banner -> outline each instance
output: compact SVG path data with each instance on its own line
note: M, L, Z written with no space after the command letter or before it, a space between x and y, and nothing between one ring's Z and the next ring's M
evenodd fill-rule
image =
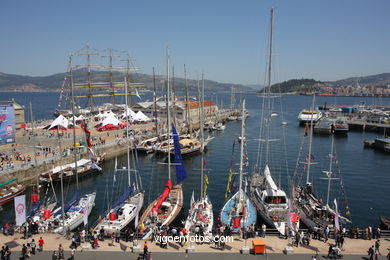
M88 203L87 203L84 209L83 222L84 220L84 226L87 226L88 222L88 214L89 208Z
M14 143L15 141L15 130L14 113L14 109L13 104L0 104L0 145L10 143Z
M26 222L26 205L25 200L26 202L26 197L25 195L21 195L14 198L15 211L16 221L16 226L20 226L24 223Z
M334 200L335 210L335 217L334 221L335 223L335 227L336 231L340 231L339 217L338 208L337 202L335 198Z

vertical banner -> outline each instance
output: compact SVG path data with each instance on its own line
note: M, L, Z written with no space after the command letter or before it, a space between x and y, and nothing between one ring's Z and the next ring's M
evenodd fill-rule
M335 217L334 221L335 223L335 227L337 231L341 231L340 230L339 218L338 207L336 199L334 199L335 211Z
M21 195L14 198L15 211L16 221L16 226L20 226L24 223L26 222L26 197L25 195Z
M88 218L89 204L87 203L84 209L83 222L84 220L84 226L87 226L88 222Z
M11 104L0 104L0 146L1 144L14 143L15 141L15 130L14 113L14 109L13 104L9 103Z

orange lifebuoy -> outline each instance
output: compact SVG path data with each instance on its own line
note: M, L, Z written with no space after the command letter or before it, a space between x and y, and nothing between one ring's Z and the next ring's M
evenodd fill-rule
M275 215L274 217L273 215L273 221L276 222L279 220L279 217Z

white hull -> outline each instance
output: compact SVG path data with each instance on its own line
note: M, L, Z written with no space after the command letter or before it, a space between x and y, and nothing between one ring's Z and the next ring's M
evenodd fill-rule
M63 226L62 219L62 215L58 215L57 218L60 222L60 227L59 227L53 231L56 233L63 233L63 227L65 227L66 232L67 231L72 231L82 224L84 220L84 215L83 210L88 209L87 211L87 215L89 216L92 210L96 196L96 192L92 192L94 193L84 195L80 200L75 206L71 207L77 210L70 212L66 213L67 217L68 216L65 220L64 226Z
M207 235L212 233L213 221L213 210L212 205L207 196L205 197L204 197L200 200L194 203L194 205L190 205L191 209L189 210L189 214L186 220L185 225L186 230L190 233L194 234L194 231L196 227L200 227L203 231L204 235Z
M95 230L98 231L103 228L107 233L107 234L111 234L126 227L139 213L143 205L144 197L143 192L139 192L125 201L122 207L118 211L123 212L119 217L118 215L116 220L109 220L109 214L113 211L110 211L104 219L96 226Z

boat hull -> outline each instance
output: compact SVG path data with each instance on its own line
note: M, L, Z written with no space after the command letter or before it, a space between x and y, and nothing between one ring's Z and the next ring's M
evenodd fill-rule
M15 197L20 195L24 193L25 189L25 187L24 187L20 189L16 192L4 197L0 199L0 206L6 204L10 202L12 202Z
M180 184L173 187L169 194L168 198L164 202L170 202L170 208L165 212L159 212L153 215L152 210L154 206L157 202L159 198L158 198L151 203L149 205L143 213L140 219L140 225L144 225L144 230L141 230L142 235L142 239L148 239L153 233L154 229L158 226L170 225L171 223L177 216L181 210L183 205L183 196L182 185Z
M251 225L256 223L256 210L253 204L245 192L243 190L242 192L244 195L244 200L250 204L246 206L246 217L245 222L242 218L240 221L240 226L234 226L234 220L232 219L239 217L239 212L243 211L241 208L237 210L240 205L237 205L239 194L240 192L238 191L226 202L221 211L221 224L225 226L232 226L232 233L238 233L241 227L248 227Z

